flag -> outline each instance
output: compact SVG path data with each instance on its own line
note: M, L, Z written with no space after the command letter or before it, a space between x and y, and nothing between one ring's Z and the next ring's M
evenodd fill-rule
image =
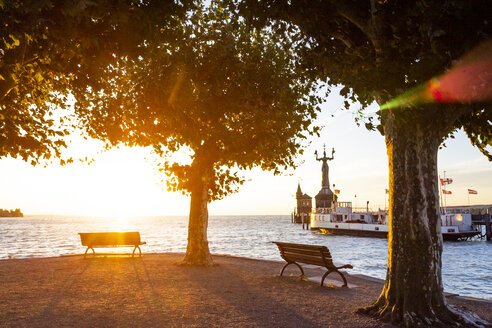
M443 190L442 189L443 194L452 194L452 192L451 191Z
M476 190L468 189L468 194L478 194L478 192Z
M446 179L441 178L440 181L441 181L441 185L444 186L452 183L454 181L450 178L446 178Z
M388 194L389 194L389 189L385 189L385 193Z
M340 195L340 190L336 189L335 188L334 193L338 195L339 193Z

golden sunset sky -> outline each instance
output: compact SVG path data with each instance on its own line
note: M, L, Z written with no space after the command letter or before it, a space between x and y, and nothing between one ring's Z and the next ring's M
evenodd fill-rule
M165 177L158 172L149 149L123 147L98 154L97 142L86 142L76 139L68 150L75 153L82 152L93 155L96 161L90 165L83 163L76 163L62 167L58 165L32 167L23 161L7 158L0 160L0 208L12 209L19 208L27 215L151 216L188 215L190 199L178 193L168 193L161 179ZM341 111L343 101L340 96L332 95L327 99L317 123L324 126L320 138L312 138L309 145L299 160L305 162L295 170L290 170L280 177L259 169L244 173L248 180L238 193L209 205L209 215L289 215L295 206L295 192L299 181L304 192L314 197L321 187L321 163L314 160L314 150L322 153L324 143L330 156L332 147L336 148L335 159L329 163L330 171L330 184L341 190L339 201L352 201L354 206L361 207L368 201L372 209L384 208L385 204L385 190L388 186L387 156L383 137L377 132L356 126L354 119L355 106L353 111ZM461 130L455 138L446 141L446 147L439 151L439 172L455 180L448 188L453 194L446 197L447 205L468 205L468 188L478 190L478 195L470 195L470 204L492 204L492 164L469 141Z

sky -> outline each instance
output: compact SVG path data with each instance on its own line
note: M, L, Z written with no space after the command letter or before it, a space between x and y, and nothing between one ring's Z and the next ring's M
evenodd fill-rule
M97 142L75 139L69 151L83 151L93 155L95 160L92 164L78 163L64 166L54 165L34 167L20 160L8 158L0 159L0 208L9 209L20 208L25 215L138 216L156 216L189 215L189 198L178 193L167 192L163 177L158 171L149 149L122 147L98 154ZM321 163L315 160L314 150L321 154L325 144L328 156L335 148L335 159L329 162L329 182L340 190L339 201L352 201L354 207L365 207L368 200L371 209L383 208L389 204L384 190L388 187L388 167L384 137L376 131L370 131L356 125L354 118L355 108L350 111L342 110L344 100L335 93L329 96L316 123L324 127L319 138L313 137L299 160L301 165L278 176L256 169L244 173L247 180L237 193L209 205L209 215L290 215L295 206L295 195L297 184L301 184L302 191L314 197L321 188ZM473 147L463 131L459 131L454 139L447 139L446 146L438 153L439 173L454 180L447 188L453 193L445 198L448 205L492 204L492 165L480 151ZM478 190L478 195L468 195L467 188Z

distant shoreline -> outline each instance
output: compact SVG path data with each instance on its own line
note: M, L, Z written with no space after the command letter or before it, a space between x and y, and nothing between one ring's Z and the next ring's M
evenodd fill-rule
M1 209L0 207L0 218L11 217L24 217L24 216L20 209L18 208L14 210Z

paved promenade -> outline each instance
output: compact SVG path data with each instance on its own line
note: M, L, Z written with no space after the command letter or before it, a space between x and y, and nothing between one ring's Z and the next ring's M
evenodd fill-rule
M298 268L291 265L282 278L278 277L283 262L255 260L225 256L213 256L217 266L208 268L182 267L173 264L182 258L184 254L145 254L142 258L133 258L126 256L102 256L84 260L82 256L72 256L51 258L0 260L0 327L266 327L392 327L378 321L353 313L357 308L368 304L376 299L381 290L381 282L359 276L348 276L350 288L339 288L340 283L335 273L324 288L318 285L321 270L308 266L305 271L310 278L302 281L298 277ZM450 303L473 310L483 318L492 321L492 302L482 302L456 297L449 297Z

